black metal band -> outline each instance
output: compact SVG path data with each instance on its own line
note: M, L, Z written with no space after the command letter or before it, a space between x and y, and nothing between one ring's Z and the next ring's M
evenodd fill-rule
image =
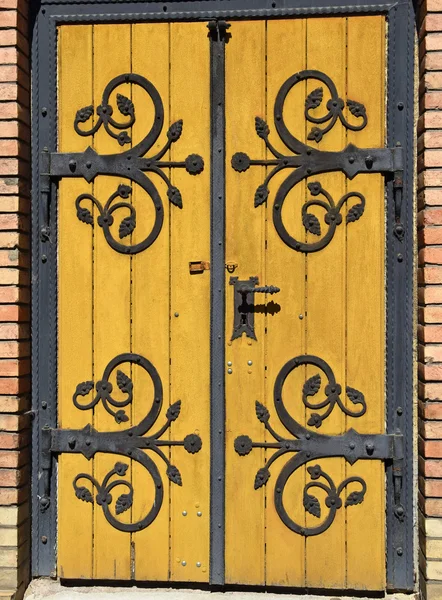
M210 63L211 67L210 84L211 119L211 313L210 321L211 325L210 357L211 373L210 377L211 385L211 444L210 529L210 584L223 586L225 578L225 373L224 365L225 355L225 196L225 36L228 25L222 21L211 21L208 25L210 33Z

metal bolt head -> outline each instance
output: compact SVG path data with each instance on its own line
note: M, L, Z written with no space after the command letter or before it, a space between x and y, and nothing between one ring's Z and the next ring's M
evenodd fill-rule
M187 564L188 563L184 560L181 562L182 566L186 566Z
M202 516L202 512L200 511L198 511L197 514L198 517L201 517Z
M247 364L250 366L254 363L253 362L252 360L249 360Z
M232 361L228 361L227 364L228 366L232 366Z
M175 317L179 317L179 313L177 312L175 312L174 315Z
M303 314L299 314L299 319L302 320L303 320L304 316Z
M197 568L201 567L201 562L197 562L196 565L196 567L199 567Z
M230 368L227 370L228 374L232 374L233 370Z
M397 552L398 556L402 556L403 555L403 551L402 547L398 547L397 550Z
M187 511L185 510L183 510L182 513L183 516L187 516Z
M48 540L47 536L42 536L41 539L42 543L45 544L46 544Z

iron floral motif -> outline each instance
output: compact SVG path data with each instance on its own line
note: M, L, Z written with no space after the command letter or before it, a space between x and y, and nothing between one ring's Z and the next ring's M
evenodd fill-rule
M98 432L89 424L81 430L53 430L52 449L58 452L82 453L89 460L98 452L122 455L139 463L148 471L154 483L155 495L153 503L147 514L140 520L134 523L123 523L116 517L129 509L133 503L134 490L131 482L123 479L127 473L129 464L116 461L114 468L106 475L101 483L94 477L86 473L80 473L74 478L73 485L77 498L86 502L94 503L94 496L90 489L79 482L86 480L97 490L95 501L103 510L106 519L113 527L126 532L140 531L150 525L159 513L163 499L163 482L156 463L151 459L146 451L155 452L167 465L166 474L169 480L176 485L182 486L182 477L178 468L172 464L161 448L182 446L189 454L197 454L202 448L202 439L197 434L189 434L181 441L175 441L160 439L180 415L181 405L180 400L171 405L166 412L166 422L155 432L146 436L158 419L162 407L163 395L162 383L158 373L150 361L138 354L127 353L117 356L109 363L104 372L103 377L96 385L97 394L93 401L84 406L78 406L77 395L85 395L92 390L93 382L89 381L79 384L74 395L74 403L83 410L92 408L101 400L106 409L114 416L117 422L128 421L124 411L114 413L109 406L126 406L133 399L133 382L122 370L117 371L117 383L119 388L128 395L120 404L111 397L112 388L109 378L113 370L122 363L132 363L144 369L151 377L154 389L154 397L149 412L139 424L119 432ZM115 516L110 508L113 501L112 490L118 486L126 487L125 493L119 495L115 503Z
M120 202L110 205L118 196L127 201L132 190L130 186L121 184L104 206L91 194L82 194L76 199L77 216L79 220L90 225L94 224L91 211L83 204L88 200L98 208L98 225L103 228L106 240L113 249L120 253L135 254L147 249L157 238L161 230L164 217L164 209L160 195L152 180L144 174L148 172L158 175L167 185L167 195L170 202L179 208L183 206L181 191L172 184L164 169L183 168L191 175L198 175L204 170L204 161L198 154L191 154L183 161L166 161L162 159L173 144L180 139L183 128L183 121L179 120L172 124L167 131L167 140L161 150L151 157L145 157L148 151L153 147L162 131L164 122L164 110L162 100L155 86L144 77L134 74L123 74L112 79L104 90L102 102L97 108L98 121L88 129L83 129L80 125L87 123L95 112L93 106L87 106L77 111L74 123L75 131L82 136L92 136L103 126L108 134L119 142L121 147L132 142L128 132L136 121L134 102L121 94L116 95L117 109L127 119L123 124L114 119L114 109L109 103L111 93L120 85L129 83L141 86L150 97L153 103L155 114L151 129L141 142L132 148L120 154L99 156L91 146L83 154L57 155L62 160L59 166L64 168L67 157L70 174L65 172L65 176L78 176L78 172L90 183L98 174L104 174L125 177L140 185L153 201L155 208L155 219L151 232L144 240L136 244L123 244L114 239L109 230L114 220L112 213L119 209L128 209L130 214L121 221L119 229L120 240L128 236L136 229L136 210L129 202Z
M347 396L353 403L362 405L358 412L351 412L343 405L339 395L341 390L328 364L320 358L309 355L302 355L290 360L283 366L276 379L274 389L274 403L277 414L281 422L293 437L283 437L276 432L270 423L270 414L268 409L257 400L255 404L256 416L275 441L269 442L254 442L248 435L239 435L234 442L235 451L241 456L246 456L255 448L271 449L275 451L255 475L254 486L256 490L266 485L270 477L270 466L282 455L296 453L286 463L278 476L275 484L274 499L276 511L286 526L291 530L303 536L311 536L320 534L330 527L334 520L337 511L342 505L341 493L351 484L357 484L358 488L350 492L345 499L345 507L363 503L367 487L365 481L359 477L349 477L336 486L330 476L317 464L307 468L312 481L305 485L302 496L305 510L317 518L322 518L322 508L319 499L311 493L313 487L321 489L326 495L324 502L328 512L318 526L312 527L303 526L293 520L286 511L283 499L283 492L288 480L296 470L308 462L322 458L335 457L344 457L351 465L360 459L388 458L393 454L392 445L394 436L384 435L362 435L351 429L342 435L336 436L321 435L307 429L294 420L284 405L283 396L283 386L288 375L296 368L306 364L318 366L326 375L328 382L325 390L327 398L323 402L313 405L307 399L320 391L321 379L319 374L309 378L303 386L303 402L307 407L316 409L328 407L326 412L321 416L313 412L307 424L318 428L337 403L346 414L358 417L366 412L366 404L362 394L352 388L347 388Z
M318 367L325 375L328 381L324 391L327 398L315 404L308 399L314 396L319 392L322 383L320 374L316 374L308 379L303 386L302 396L303 404L310 410L319 410L327 407L327 410L321 415L316 412L311 413L310 417L307 424L319 429L323 422L331 413L336 404L347 415L351 417L359 417L365 414L367 409L364 395L359 391L348 386L346 388L346 393L347 397L352 404L360 406L359 410L351 410L345 406L340 397L342 387L337 383L333 372L329 365L322 359L318 357L310 355L303 355L291 360L287 364L290 372L303 365L313 365Z
M350 178L361 172L375 172L392 171L393 165L382 165L381 149L372 149L362 150L350 143L342 152L322 152L301 142L290 133L284 121L283 110L286 97L293 86L304 80L313 79L323 82L328 89L331 96L326 105L327 113L321 117L314 116L311 111L320 107L323 100L323 87L318 87L306 97L304 112L306 119L314 125L307 139L319 143L325 134L329 132L338 120L348 129L358 131L367 126L367 117L364 105L352 100L346 102L352 116L359 122L352 124L343 115L344 102L338 95L335 85L327 75L319 71L305 70L291 76L281 87L276 98L274 109L274 115L276 130L281 139L295 155L284 155L275 148L269 140L270 127L261 117L255 117L255 127L257 135L264 140L266 146L274 158L253 160L244 151L234 154L231 162L233 169L241 173L256 165L264 166L272 168L262 184L256 189L254 203L256 208L268 200L269 192L269 183L276 174L285 169L292 171L281 185L276 194L273 207L273 219L276 230L283 241L294 250L307 253L317 251L326 247L333 237L337 225L343 221L340 211L344 203L354 196L359 201L349 209L347 215L347 223L358 220L364 212L365 198L359 192L351 192L342 197L337 205L318 181L308 184L312 196L322 195L326 200L310 200L302 209L302 221L307 232L320 236L322 232L318 218L313 214L307 212L308 208L315 205L325 209L324 219L329 228L320 241L309 243L298 240L289 234L282 221L282 210L285 199L293 187L309 176L325 172L342 171ZM318 127L327 124L322 128Z

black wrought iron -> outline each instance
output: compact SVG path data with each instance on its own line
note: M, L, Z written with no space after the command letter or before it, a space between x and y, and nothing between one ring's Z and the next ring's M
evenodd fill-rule
M345 499L345 507L363 503L367 487L363 478L352 476L336 485L318 463L307 468L312 481L305 485L302 496L304 509L317 518L322 518L322 509L319 499L309 492L313 487L319 488L326 494L324 502L328 512L318 526L312 527L303 526L292 519L284 506L283 493L288 480L302 465L322 458L343 457L352 465L359 459L402 460L402 434L360 434L352 428L344 434L335 436L323 435L310 430L298 423L286 409L283 399L283 386L289 374L295 369L303 365L316 365L327 375L328 383L325 389L327 399L316 405L311 405L307 398L317 393L321 385L320 375L316 375L308 379L303 386L302 398L305 405L310 408L329 408L322 416L313 413L308 422L309 426L319 427L324 419L328 416L336 403L349 416L358 417L365 413L366 409L365 399L361 393L351 388L347 388L347 396L351 402L362 405L358 412L349 411L343 404L339 396L341 390L328 364L320 358L309 355L301 355L290 360L282 367L276 379L274 389L274 405L280 421L293 437L284 437L278 434L270 424L270 411L257 400L255 404L256 416L275 441L269 442L254 442L247 434L235 438L234 447L239 456L247 456L255 447L275 450L266 463L256 474L254 484L255 491L268 483L270 476L270 466L283 455L293 454L282 468L275 483L274 498L275 508L283 523L291 530L306 537L320 534L329 528L333 522L337 511L342 505L341 493L351 484L352 490ZM397 505L401 506L401 492L398 485Z
M256 189L254 201L256 208L268 200L269 192L269 183L275 175L285 169L290 169L291 172L277 190L273 206L273 220L277 233L285 243L294 250L307 253L321 250L329 244L334 235L336 228L342 221L341 208L352 198L356 198L356 202L348 209L346 218L347 224L356 221L363 215L365 204L365 197L357 191L347 193L336 203L318 181L308 183L308 187L313 197L322 196L326 200L312 199L302 206L302 222L307 232L318 236L322 234L320 222L315 214L308 212L309 207L316 206L325 210L324 221L328 228L318 242L307 242L295 239L286 229L282 219L283 204L289 193L297 184L308 177L327 172L342 171L351 179L357 174L370 172L395 173L395 179L398 183L396 197L399 198L402 167L402 157L400 145L392 149L386 148L360 149L351 143L341 152L330 152L320 151L298 140L288 129L284 120L284 103L289 92L298 83L309 79L318 80L325 84L330 95L326 105L327 113L320 117L313 115L312 111L320 107L324 96L323 87L318 87L306 97L304 112L306 119L314 125L308 135L308 139L317 143L332 129L338 120L348 129L358 131L364 128L368 122L364 105L352 100L347 100L347 106L355 122L349 122L344 115L344 102L338 95L335 85L325 73L314 70L305 70L290 76L281 87L275 100L274 113L275 125L278 135L293 155L285 155L278 151L269 140L270 129L266 121L259 117L255 117L255 129L258 136L263 139L267 148L274 158L268 159L251 159L245 152L238 152L232 156L231 165L238 172L243 172L256 165L271 167L270 171L261 185ZM400 223L400 210L396 215L396 222Z
M104 90L102 102L96 109L98 117L97 122L87 129L82 128L94 115L94 106L87 106L77 111L74 123L75 132L83 136L92 136L103 126L108 134L124 146L132 141L128 132L136 122L135 108L132 101L121 94L116 95L117 108L126 121L122 123L114 119L114 109L110 103L110 95L122 84L132 84L140 86L151 98L154 108L154 117L152 127L140 143L120 154L100 155L91 146L81 153L52 153L49 158L49 172L52 177L82 177L88 182L93 181L97 175L111 175L128 179L141 186L151 199L155 207L155 218L151 231L144 240L135 244L124 244L116 240L111 233L115 210L125 209L130 213L121 220L118 233L120 240L131 235L136 227L136 209L128 200L133 188L121 183L104 205L91 194L81 194L76 200L77 218L86 224L93 225L93 214L86 205L87 200L98 209L97 223L103 230L106 240L113 249L120 253L135 254L141 252L153 244L161 230L164 217L164 208L158 189L145 173L157 174L167 184L167 195L170 202L179 208L183 207L181 191L172 184L164 169L185 168L190 175L197 175L204 170L204 162L201 156L194 154L189 155L184 161L172 161L162 160L172 144L179 140L183 129L183 120L177 121L170 126L167 132L167 140L162 149L151 157L145 156L154 145L162 132L164 121L164 110L162 100L155 86L143 76L127 72L111 80ZM126 201L114 202L118 197Z
M239 280L238 277L230 277L230 285L234 285L234 321L231 341L241 337L244 332L247 337L257 340L255 332L254 323L255 306L254 301L254 294L259 293L269 294L271 295L279 292L280 288L273 286L265 286L257 287L259 283L258 277L251 277L247 280Z
M137 462L144 467L152 478L155 490L155 495L151 508L142 519L134 523L122 523L116 516L126 511L132 506L134 493L132 482L120 478L126 475L129 465L118 461L112 470L106 475L101 483L94 477L86 473L80 473L74 478L73 485L77 498L86 502L94 502L93 492L83 484L88 481L96 491L95 501L101 507L108 522L114 527L125 532L139 531L149 526L159 513L163 500L163 483L157 465L146 452L155 452L167 465L166 474L171 483L182 486L182 477L178 468L170 462L162 447L182 446L188 452L192 454L199 452L202 446L201 438L195 434L189 434L181 441L161 439L171 425L179 416L181 408L180 399L171 405L166 412L166 421L157 431L146 436L157 421L161 411L163 399L163 390L161 380L157 371L151 362L139 354L126 353L116 357L107 365L102 378L96 385L97 395L88 405L78 404L78 396L88 395L94 386L91 380L79 384L73 397L75 405L82 410L91 409L100 401L109 413L113 415L118 423L129 420L123 410L115 412L109 406L117 407L126 406L132 401L133 382L122 370L116 371L117 385L128 397L118 403L111 395L112 387L109 378L116 367L124 363L138 365L148 373L153 383L153 398L150 410L139 424L123 431L111 432L98 432L89 424L80 430L46 428L45 433L48 440L46 447L49 453L73 453L82 454L89 460L97 453L101 452L124 456ZM126 490L115 500L115 516L111 510L113 499L111 491L118 486L123 486Z

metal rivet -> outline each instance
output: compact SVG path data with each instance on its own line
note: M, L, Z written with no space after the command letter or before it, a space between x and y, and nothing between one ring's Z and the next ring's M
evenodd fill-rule
M218 528L221 528L222 526L220 522L218 525Z
M349 447L351 448L349 449L353 449L355 448L355 444L354 442L350 442Z
M199 567L197 568L201 567L201 562L197 562L196 565L196 567Z
M47 408L47 402L45 401L44 400L41 404L42 408L45 409Z
M86 439L85 442L86 446L90 446L91 445L91 441L90 439Z
M310 458L311 454L312 453L308 452L306 454L307 458Z
M304 316L301 314L299 314L299 319L302 320L303 320Z
M89 160L87 163L86 161L86 166L88 169L91 168L92 164Z
M275 204L274 206L275 210L279 210L280 207L279 204Z
M177 312L175 312L174 315L175 317L179 317L179 313Z
M128 451L127 449L127 453L130 457L132 455L132 451L130 448Z
M399 110L403 110L404 108L404 104L403 102L399 102L397 105L397 106Z
M279 493L281 493L281 489L280 488L276 488L276 492Z
M184 560L181 562L182 566L186 566L187 564L188 563Z
M202 512L200 511L198 511L197 514L198 517L201 517L202 516Z
M220 475L218 478L218 481L222 481L222 477Z
M348 159L349 163L352 164L355 162L355 158L354 156L350 156Z
M312 170L311 168L307 168L306 170L307 174L311 174Z
M247 364L250 366L253 364L252 360L249 360Z
M400 252L399 254L398 252L397 257L398 262L402 262L403 260L403 256Z
M232 374L233 370L230 368L227 370L228 374Z
M228 361L227 364L228 366L232 366L232 361Z
M46 255L42 255L41 259L42 263L46 263L47 261L47 257Z
M398 407L396 412L397 412L398 415L402 415L403 414L403 410L402 407Z
M398 547L397 549L397 553L400 557L401 556L403 555L403 551L402 547Z
M306 437L307 440L309 440L311 436L310 435L308 432L305 437Z
M183 516L187 516L187 511L185 510L183 510L182 513Z
M42 543L45 544L46 544L48 540L47 536L42 536L41 539Z
M47 116L47 112L48 112L46 107L42 107L41 112L42 116L45 117Z

